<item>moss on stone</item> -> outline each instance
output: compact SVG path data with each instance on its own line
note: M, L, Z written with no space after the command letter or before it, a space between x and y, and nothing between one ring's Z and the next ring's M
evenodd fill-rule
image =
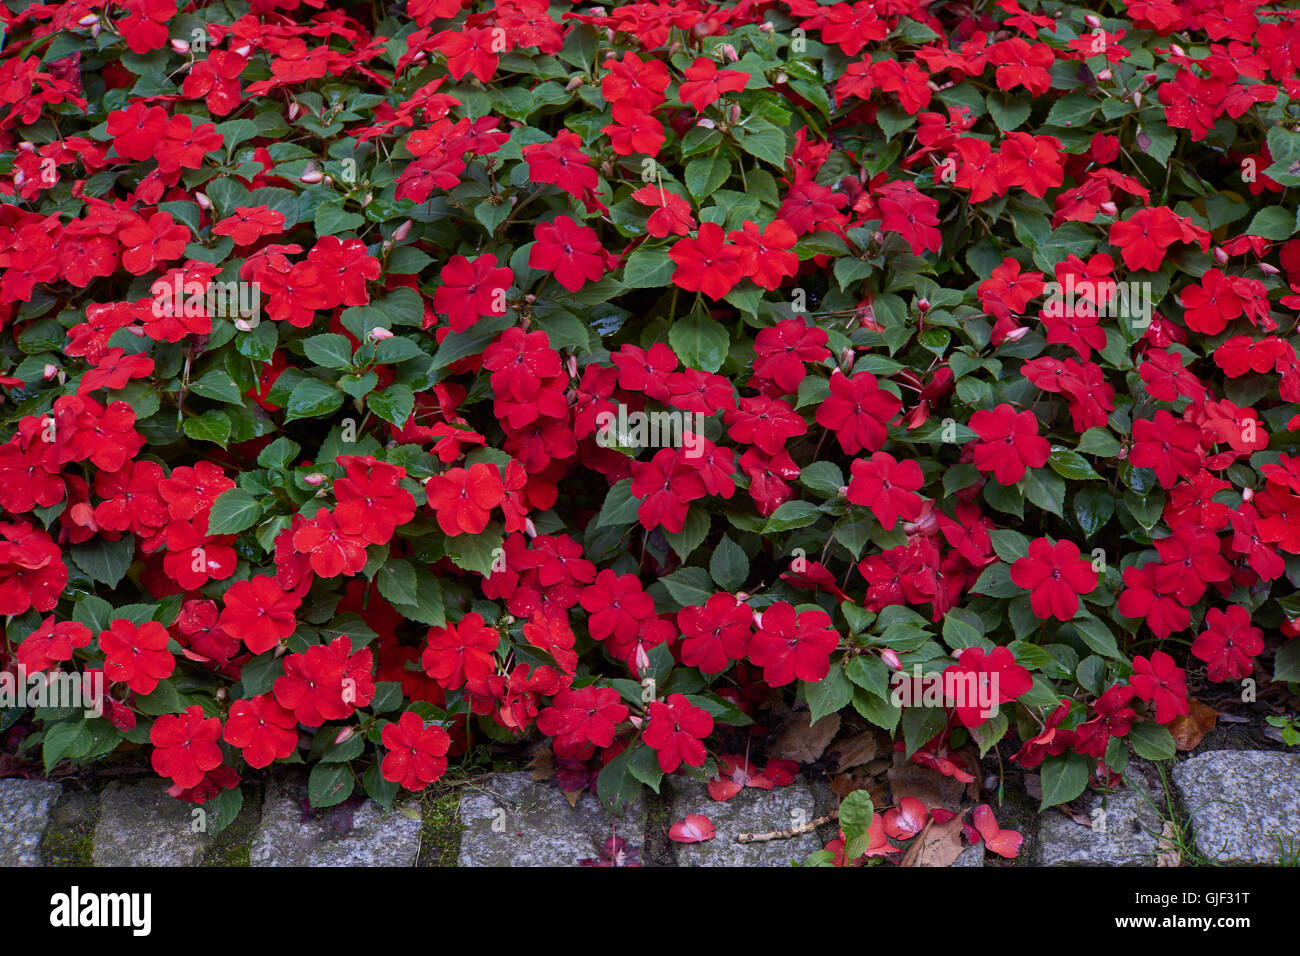
M426 793L420 802L422 818L421 844L416 865L452 867L458 865L461 834L464 829L459 814L460 788L442 788Z
M52 811L50 822L42 839L40 850L45 866L93 866L94 831L98 820L99 808L97 794L81 791L68 791L61 796Z
M251 843L261 817L262 790L247 783L243 786L244 802L239 814L223 831L215 836L211 845L205 852L201 865L213 867L250 867Z

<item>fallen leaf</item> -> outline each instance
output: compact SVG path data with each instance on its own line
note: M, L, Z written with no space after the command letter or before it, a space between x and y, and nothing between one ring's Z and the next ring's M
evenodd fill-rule
M1166 821L1158 838L1156 862L1156 867L1177 867L1181 865L1181 858L1174 839L1177 832L1174 824L1170 821Z
M397 808L398 812L410 819L417 821L423 820L418 804L408 803Z
M894 804L900 804L905 797L917 797L927 808L944 807L955 812L959 808L964 788L962 782L931 769L910 764L889 768L887 775Z
M584 791L578 790L580 791L562 791L564 795L572 807L576 807L579 799Z
M843 771L866 764L874 760L878 748L875 734L870 731L864 731L853 736L844 738L831 745L829 753L835 756L837 769Z
M532 771L531 779L537 783L551 779L555 774L554 753L550 747L541 747L535 754L528 764Z
M1025 774L1023 780L1026 792L1032 799L1041 801L1042 797L1041 778L1039 774Z
M1092 816L1083 809L1068 803L1059 805L1056 808L1078 825L1091 828L1092 826Z
M1176 747L1180 751L1193 750L1216 724L1219 714L1215 709L1193 698L1189 700L1189 714L1176 717L1167 727L1173 737Z
M716 830L713 824L706 816L699 814L689 814L685 819L674 823L670 826L668 836L670 840L682 843L697 843L712 839L716 834Z
M906 867L949 867L962 853L962 836L965 811L944 822L939 824L933 820L924 828L916 839L908 848L900 861L900 865Z
M776 736L768 750L769 756L796 761L804 765L819 760L840 728L841 720L839 714L830 714L813 724L809 724L810 714L805 710L793 714L790 720Z

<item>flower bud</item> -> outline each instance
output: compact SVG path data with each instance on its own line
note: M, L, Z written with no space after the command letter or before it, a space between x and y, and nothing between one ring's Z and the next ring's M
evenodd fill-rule
M635 667L638 673L642 673L647 672L650 668L650 661L643 645L638 644L635 654Z
M775 31L775 25L768 21L765 21L759 25L759 31L768 35L772 35Z
M318 487L322 486L326 479L326 475L316 472L308 475L303 478L304 483L311 487Z
M354 734L354 728L348 726L341 729L336 736L334 740L334 745L339 745L351 738Z
M366 337L368 341L375 343L392 338L395 334L390 330L385 328L377 327L371 330Z
M1215 261L1221 265L1228 263L1230 257L1226 251L1221 247L1216 246L1213 250Z
M739 124L741 117L741 108L739 103L731 103L729 107L729 111L728 115L729 121L732 125Z
M175 52L183 55L190 52L190 46L188 42L175 38L170 40L170 47Z
M1250 502L1253 498L1254 494L1253 489L1249 488L1243 488L1241 493L1242 501L1245 502Z
M290 103L288 113L288 117L290 121L295 120L302 110L299 104L296 100Z
M698 127L710 129L715 129L717 124L711 119L706 117L702 117L697 120L696 125Z
M250 44L245 44L235 48L232 52L241 57L246 56L250 53L252 48Z
M1010 331L1006 336L1006 340L1012 342L1018 342L1026 335L1029 330L1028 326L1023 326Z
M738 62L739 56L735 48L732 44L723 44L720 48L724 58L728 62Z
M405 240L409 235L413 226L413 220L408 219L393 232L392 239L396 242L400 242Z
M530 539L534 538L538 535L533 521L530 517L526 517L524 523L524 529L526 536Z
M1084 16L1084 22L1091 28L1095 29L1101 27L1101 20L1097 15L1089 13Z
M57 375L59 371L58 367L52 364L45 364L43 371L43 378L48 381L52 379Z
M576 75L566 84L565 89L566 92L571 92L584 84L584 78L580 75Z
M243 332L251 332L254 327L249 321L250 320L241 317L237 319L233 323L237 330Z
M1268 275L1276 275L1280 274L1280 270L1276 267L1268 263L1262 262L1258 264L1261 271Z
M930 307L930 303L928 298L924 298L919 299L917 305L919 311L923 314L929 311Z
M1112 79L1113 75L1111 69L1107 68L1100 71L1097 75L1097 79L1101 81L1108 81Z
M1170 49L1176 56L1183 57L1185 56L1185 51L1179 45L1175 43L1171 43Z
M902 665L897 653L892 649L886 648L881 651L880 657L892 670L902 670Z
M1118 209L1116 204L1112 201L1109 200L1099 205L1099 209L1103 214L1113 216L1117 214Z
M309 163L300 177L300 181L305 183L312 184L321 183L324 178L323 173L318 169L313 161Z
M1138 91L1134 91L1132 98L1135 107L1140 107L1142 102L1142 95L1140 90Z
M89 14L84 16L78 21L78 25L84 27L90 27L98 23L100 18L95 14Z
M779 85L788 82L788 75L783 71L777 73L774 79L775 83Z

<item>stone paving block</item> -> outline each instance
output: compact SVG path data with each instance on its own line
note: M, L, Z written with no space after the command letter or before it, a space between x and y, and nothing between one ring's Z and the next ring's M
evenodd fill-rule
M1106 795L1091 793L1080 799L1078 805L1094 822L1093 827L1083 826L1058 810L1050 809L1042 815L1034 855L1034 863L1050 866L1153 866L1163 819L1157 808L1161 805L1151 792L1135 780L1135 785Z
M959 856L951 865L954 867L983 867L985 864L985 850L983 844L969 846L964 849Z
M101 799L99 820L95 828L93 858L95 866L196 866L211 840L204 832L192 832L195 805L179 801L167 794L168 784L160 779L132 784L112 783L104 790Z
M274 775L268 780L259 824L251 842L249 861L251 866L297 866L320 867L347 866L413 866L419 851L422 823L396 810L386 811L368 799L316 811L309 808L306 781L298 775Z
M801 863L812 853L824 848L816 833L806 833L793 838L738 844L735 837L742 832L764 832L787 829L814 819L816 810L814 793L806 780L799 779L789 786L765 790L747 787L729 801L717 802L710 797L704 784L694 780L669 778L672 797L670 822L678 822L694 812L705 816L715 825L716 835L712 840L694 844L675 844L678 866L699 866L775 867Z
M52 810L62 791L61 785L44 781L13 779L2 779L0 783L0 867L41 866L39 847L44 832L49 823Z
M525 772L489 776L474 788L466 787L461 801L460 814L462 826L459 866L578 866L583 858L599 858L607 840L614 834L628 843L630 849L644 846L647 814L644 798L639 798L617 822L590 791L584 791L574 807L553 782L536 782Z
M1208 858L1225 864L1248 865L1277 864L1288 846L1300 847L1300 754L1257 751L1211 751L1178 763L1172 775L1183 805L1190 816L1197 850Z

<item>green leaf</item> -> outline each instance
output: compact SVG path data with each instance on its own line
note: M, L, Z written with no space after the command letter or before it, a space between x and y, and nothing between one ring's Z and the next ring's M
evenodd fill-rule
M1274 669L1273 681L1278 682L1300 682L1300 640L1292 639L1283 645L1276 653L1274 660Z
M1085 431L1082 435L1076 449L1079 453L1092 455L1104 458L1112 458L1119 454L1120 448L1119 442L1109 430L1104 427L1094 427Z
M1094 479L1101 480L1101 476L1095 471L1090 463L1081 455L1074 451L1062 449L1053 450L1048 463L1053 471L1065 478L1073 480L1087 480Z
M1292 209L1279 206L1266 206L1257 213L1246 230L1246 234L1258 236L1277 241L1288 239L1296 230L1296 215Z
M295 385L289 397L285 421L319 417L333 413L341 407L345 395L333 385L314 378L305 378Z
M1009 575L1009 568L1007 564L1000 562L987 566L971 589L975 593L982 594L995 598L1014 598L1025 592L1012 582Z
M832 663L827 676L820 681L812 683L804 682L805 697L810 709L810 722L815 723L822 718L849 705L853 696L854 689L843 668L837 663Z
M941 707L914 706L903 709L902 722L906 753L908 759L925 744L941 732L947 725L947 711Z
M618 812L635 801L639 794L641 783L631 771L630 763L631 755L630 751L624 751L608 763L599 773L597 779L597 795L603 804L614 812Z
M304 352L307 358L316 364L331 369L343 369L353 366L353 351L349 340L341 334L328 333L313 336L303 341Z
M76 565L93 580L114 588L121 581L132 561L135 549L135 536L128 534L115 541L110 541L97 537L83 543L70 545L69 551Z
M380 593L385 599L397 604L410 605L416 604L418 599L416 574L413 566L405 560L388 559L379 569L375 578Z
M749 572L749 561L743 549L724 533L710 559L709 570L713 579L722 590L732 592L739 590L746 582Z
M1057 100L1053 105L1045 121L1047 125L1068 128L1077 128L1084 126L1101 105L1098 101L1080 93L1071 93Z
M1059 516L1063 516L1065 485L1063 479L1044 468L1029 469L1021 483L1026 499L1043 510Z
M678 570L662 578L662 582L672 597L681 607L701 606L716 592L708 573L703 568L687 567Z
M314 808L324 808L337 805L345 801L352 793L355 783L350 766L345 763L318 763L313 767L308 781L309 804Z
M658 794L664 774L658 762L657 752L648 746L642 745L633 747L627 763L628 772L638 781L648 786Z
M1084 643L1095 653L1105 657L1117 660L1123 660L1124 656L1120 652L1113 634L1104 622L1097 618L1089 616L1079 619L1075 619L1072 623Z
M185 418L182 424L182 429L185 435L193 440L211 442L224 448L229 440L232 428L230 418L222 412L215 410L210 410L200 415L192 415Z
M704 314L694 313L674 322L669 331L669 343L685 366L708 372L717 372L725 359L731 342L729 333L720 323Z
M657 288L670 285L676 266L669 256L668 251L662 248L649 248L642 246L630 255L624 266L622 281L630 288Z
M1085 756L1075 753L1070 753L1046 758L1041 766L1042 810L1073 800L1083 793L1091 773L1091 761Z
M261 514L261 504L246 492L236 487L224 492L215 499L209 513L208 528L208 535L234 534L252 526Z
M670 545L682 561L686 560L689 556L707 537L710 527L710 520L707 512L702 506L694 505L689 508L681 532L663 532Z
M1133 724L1127 738L1137 756L1150 761L1169 760L1175 758L1176 746L1171 734L1165 727L1150 721Z
M874 809L870 795L866 789L858 789L850 792L840 803L838 810L838 824L845 836L845 854L847 859L854 859L866 852L870 844L870 828L874 815Z
M399 383L391 385L383 391L369 396L368 403L370 410L379 417L401 429L409 419L414 408L414 395L410 387Z
M685 170L685 186L697 202L707 197L723 185L729 177L731 166L727 157L716 155L695 159L688 163Z
M477 572L485 577L491 574L496 550L502 546L503 536L501 526L494 523L488 526L482 534L462 534L447 538L445 546L447 556L460 568Z
M347 231L353 230L365 224L366 220L362 215L343 210L341 206L330 203L323 203L316 208L314 223L317 236L334 235Z
M748 122L746 131L740 134L739 141L740 147L750 154L780 169L784 169L787 155L787 146L785 134L780 128L764 120L756 119Z
M259 454L257 460L258 465L267 468L287 469L298 457L302 449L297 443L286 437L281 437L268 444Z
M631 479L625 479L612 486L606 496L596 520L596 527L617 527L631 524L637 520L637 513L641 500L633 496L630 491Z
M243 405L243 397L238 387L224 368L210 370L189 385L189 390L195 394L231 405Z
M773 534L805 527L817 521L824 514L819 506L810 502L799 500L784 502L767 520L763 534Z

